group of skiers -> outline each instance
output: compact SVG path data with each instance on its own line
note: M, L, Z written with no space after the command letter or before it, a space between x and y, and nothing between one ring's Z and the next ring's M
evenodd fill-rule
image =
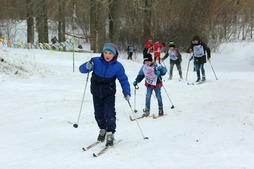
M100 129L97 140L101 142L106 141L106 146L112 146L114 143L114 134L116 130L115 93L116 95L116 78L120 83L125 100L129 103L131 97L130 84L123 65L117 61L118 55L117 46L113 43L105 43L103 47L101 55L97 57L95 57L81 65L79 69L81 73L87 73L92 71L91 84L91 93L93 97L94 112L96 121ZM164 116L162 96L161 95L162 78L167 72L166 67L160 64L160 56L163 44L157 41L153 44L151 39L149 39L145 46L143 53L144 61L133 84L135 87L145 78L146 94L145 105L144 112L142 116L146 117L150 115L150 102L152 93L154 90L158 103L158 116ZM206 51L208 59L211 59L210 49L201 40L198 36L194 36L191 45L187 50L187 52L193 52L194 61L197 73L197 81L200 81L200 69L202 74L202 80L205 80L205 75L204 64L206 61ZM170 79L172 79L173 68L176 63L180 78L182 78L181 63L181 55L175 46L174 42L169 42L169 49L161 60L163 61L168 57L170 57ZM154 54L154 59L151 55L152 49ZM130 54L130 59L131 58L133 54Z
M177 68L177 71L178 69L180 79L183 79L181 64L182 60L182 57L179 51L176 47L173 41L169 41L169 49L167 50L165 55L161 58L160 56L161 52L165 46L157 40L153 45L151 39L149 39L146 43L143 51L143 55L144 57L149 53L154 53L154 61L156 61L160 63L162 59L162 62L169 57L170 63L169 79L171 80L173 76L173 69L175 64ZM185 51L188 53L193 53L192 57L190 58L190 62L193 58L194 59L193 64L194 62L194 70L195 70L197 74L197 78L196 82L199 82L200 80L205 81L206 79L204 65L206 62L206 57L209 61L211 57L211 52L209 47L203 42L201 40L199 36L195 35L192 40L190 47ZM202 80L201 77L201 73L202 75Z

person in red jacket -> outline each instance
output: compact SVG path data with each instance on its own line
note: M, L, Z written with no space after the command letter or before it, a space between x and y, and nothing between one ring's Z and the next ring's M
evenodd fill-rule
M146 42L145 47L143 51L143 57L144 59L147 53L151 53L152 51L152 47L153 47L152 43L152 39L150 39Z
M158 41L156 41L153 46L154 58L155 61L159 63L160 63L160 54L163 47L162 43L161 43Z

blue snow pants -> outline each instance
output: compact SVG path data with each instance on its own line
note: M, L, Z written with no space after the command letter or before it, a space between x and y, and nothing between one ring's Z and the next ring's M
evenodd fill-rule
M115 133L116 125L116 121L115 102L115 95L109 95L102 98L101 98L94 95L93 96L94 112L96 121L100 129L106 129L107 132L111 132Z

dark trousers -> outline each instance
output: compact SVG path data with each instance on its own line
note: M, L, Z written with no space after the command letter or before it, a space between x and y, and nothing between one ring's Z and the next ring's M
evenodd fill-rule
M126 59L130 60L128 59L132 60L132 58L133 52L128 52L128 58Z
M110 95L103 98L97 97L94 94L93 96L94 111L96 121L100 129L106 129L107 132L113 132L114 134L116 127L116 121L115 102L115 95Z
M168 78L172 79L173 75L173 69L175 64L177 68L177 69L179 73L180 78L182 78L182 74L181 65L179 62L178 64L174 62L170 62L170 77Z

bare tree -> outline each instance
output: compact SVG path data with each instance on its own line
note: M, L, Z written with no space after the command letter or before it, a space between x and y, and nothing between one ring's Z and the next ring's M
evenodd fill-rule
M143 23L144 27L143 28L144 32L143 34L143 38L146 40L151 37L151 26L152 10L152 0L145 0L144 5L144 9L143 7L144 12L144 16Z
M33 0L26 0L27 21L27 42L29 43L33 43L34 41L34 20L33 15L34 17L33 8Z
M42 43L47 43L48 41L48 24L47 11L48 3L47 5L47 0L39 0L35 1L37 2L37 15L36 19L37 21L36 25L38 34L38 41Z
M10 33L11 29L19 19L27 21L28 42L33 42L34 37L33 30L33 18L36 18L36 29L38 32L39 42L48 42L48 20L50 23L50 30L57 32L60 40L65 41L64 31L71 31L73 8L73 2L76 2L76 11L77 17L75 21L76 25L76 33L80 37L89 38L91 49L100 53L103 43L110 40L117 43L118 47L126 48L128 42L134 43L139 49L143 48L143 45L148 38L151 38L165 42L170 40L174 40L179 48L185 49L190 42L193 35L197 34L201 36L204 41L217 45L220 42L241 39L251 39L252 37L254 18L254 0L201 0L184 0L180 1L176 0L135 0L131 1L121 0L58 0L57 2L54 0L1 0L0 13L0 17L2 26L1 31L4 37L13 38Z
M111 41L116 42L119 36L119 17L118 19L119 13L118 6L119 0L109 0L108 11L109 19L108 17L109 21L109 38Z
M105 42L106 38L106 18L104 5L104 1L96 0L97 1L91 0L90 18L90 22L91 46L91 50L93 50L96 52L100 52L104 42Z
M65 0L59 0L58 13L58 38L60 42L64 42L65 40L65 26L66 28L65 23Z

